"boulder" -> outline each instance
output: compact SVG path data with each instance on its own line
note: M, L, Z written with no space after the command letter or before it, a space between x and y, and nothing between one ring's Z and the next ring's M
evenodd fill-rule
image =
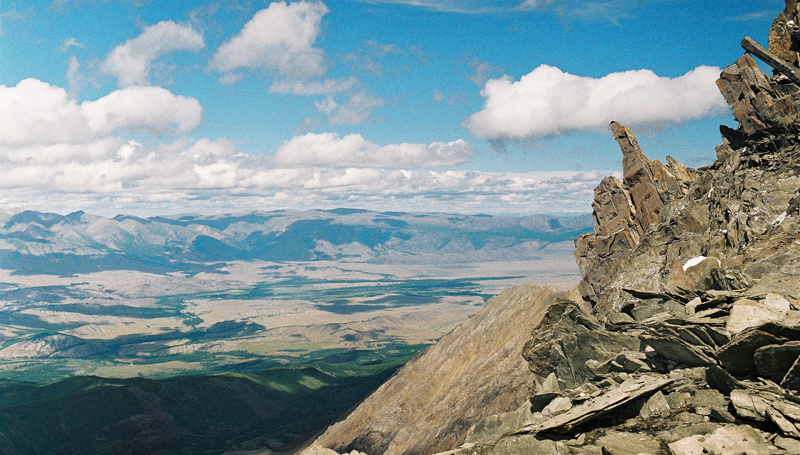
M761 330L753 329L748 330L738 334L732 338L730 342L720 348L717 352L717 358L726 370L735 375L755 375L757 372L755 360L755 352L760 348L770 345L780 345L787 341L785 338L780 338Z
M750 453L764 454L775 453L775 447L770 445L759 431L747 425L739 425L737 426L726 426L718 429L709 437L703 442L703 447L708 453L717 454Z
M569 388L582 384L595 375L586 361L594 360L602 363L615 357L623 351L639 351L640 343L638 337L603 330L599 322L592 316L586 313L573 303L566 301L560 301L550 307L539 326L532 332L532 337L525 345L522 350L523 357L528 361L531 371L543 376L555 373L561 387Z
M781 345L767 345L756 350L754 356L755 364L758 370L759 375L776 382L781 382L800 355L800 341L791 341Z
M493 443L497 441L504 435L516 430L529 422L533 416L530 408L527 404L520 407L518 410L487 417L479 421L470 429L466 438L466 443Z
M765 299L759 302L744 298L735 302L730 312L730 317L726 325L726 329L733 334L738 333L748 328L758 326L765 323L772 322L778 323L784 320L790 309L790 305L787 300L773 294L769 294L776 297Z

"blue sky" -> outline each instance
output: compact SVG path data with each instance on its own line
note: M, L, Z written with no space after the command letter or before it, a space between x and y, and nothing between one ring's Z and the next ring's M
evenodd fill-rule
M411 210L506 214L589 212L593 188L603 176L620 171L622 157L606 126L613 119L629 125L650 157L663 159L668 153L696 168L713 162L719 124L733 125L732 117L713 84L720 71L743 53L738 44L746 34L765 44L768 28L783 6L781 0L726 1L640 0L380 0L173 2L154 0L4 1L0 15L0 207L68 212L80 209L101 214L215 213L292 208L358 207L376 210Z

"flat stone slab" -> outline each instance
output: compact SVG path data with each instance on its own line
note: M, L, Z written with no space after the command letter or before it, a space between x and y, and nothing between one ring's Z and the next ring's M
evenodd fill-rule
M679 338L669 335L651 334L641 336L642 340L648 345L652 347L658 354L681 365L692 367L700 367L716 365L716 361L712 357L705 353L698 347L694 346Z
M566 433L571 431L577 426L598 416L615 409L637 399L654 393L670 384L674 380L646 376L635 379L630 379L600 395L557 416L545 422L537 424L524 426L513 434L534 434L544 432Z

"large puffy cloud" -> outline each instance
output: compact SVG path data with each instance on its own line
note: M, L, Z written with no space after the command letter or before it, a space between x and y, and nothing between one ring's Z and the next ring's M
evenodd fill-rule
M274 2L265 9L258 11L236 36L221 45L215 53L210 64L211 69L228 74L227 81L236 80L232 76L236 70L243 69L249 70L260 69L277 72L281 77L290 80L302 80L321 75L325 72L325 64L322 51L313 46L320 32L320 24L322 17L329 11L322 2L298 2L294 3Z
M87 121L79 105L67 95L66 90L35 79L26 79L21 81L14 87L0 85L0 143L14 144L72 142L83 140L91 134Z
M154 136L191 131L200 124L203 109L197 99L175 95L165 89L157 87L131 87L118 90L95 101L86 101L80 104L68 96L66 90L35 79L24 79L14 87L0 86L0 144L12 144L20 146L35 144L81 143L116 131L149 134Z
M199 102L194 98L175 95L165 89L158 87L131 87L118 90L95 101L84 102L81 106L92 130L101 134L121 130L137 133L146 133L156 136L177 132L184 133L192 130L199 125L202 115L202 108Z
M112 50L103 62L102 69L104 73L112 75L118 79L120 86L147 85L152 64L154 60L170 52L182 50L196 51L205 47L202 35L191 27L177 24L172 21L163 21L146 28L141 35L118 46Z
M570 74L552 66L542 65L516 82L508 77L488 81L480 94L486 99L483 109L469 117L466 124L476 137L491 139L525 139L564 134L572 131L605 128L610 121L616 120L634 127L656 127L724 113L727 109L724 101L714 83L721 70L715 67L701 66L679 77L673 78L660 77L648 69L613 73L600 78L583 77Z
M276 162L283 166L313 166L383 168L431 168L455 166L468 160L473 155L473 146L462 139L448 143L436 142L429 144L419 144L407 143L382 146L368 141L358 134L352 134L341 137L335 133L310 133L290 140L280 146L276 156Z

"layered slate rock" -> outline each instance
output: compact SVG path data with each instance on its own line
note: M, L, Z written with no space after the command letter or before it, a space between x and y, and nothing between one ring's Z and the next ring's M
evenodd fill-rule
M793 120L800 103L800 91L795 84L774 84L767 75L761 72L752 56L744 55L732 65L725 68L717 84L726 100L731 107L734 116L741 126L742 132L751 135L772 127L792 128Z
M583 235L576 240L575 254L582 276L579 288L585 298L595 300L624 263L628 254L639 245L641 237L655 221L664 205L684 195L697 174L694 170L687 168L672 157L668 157L666 166L658 160L647 159L632 132L624 126L612 121L610 128L623 154L623 182L613 177L605 177L595 191L595 199L592 205L595 222L595 232Z
M769 32L769 49L771 53L795 66L800 66L800 30L798 16L800 12L800 5L798 5L796 0L788 0L786 4L785 8L773 22L772 26Z

